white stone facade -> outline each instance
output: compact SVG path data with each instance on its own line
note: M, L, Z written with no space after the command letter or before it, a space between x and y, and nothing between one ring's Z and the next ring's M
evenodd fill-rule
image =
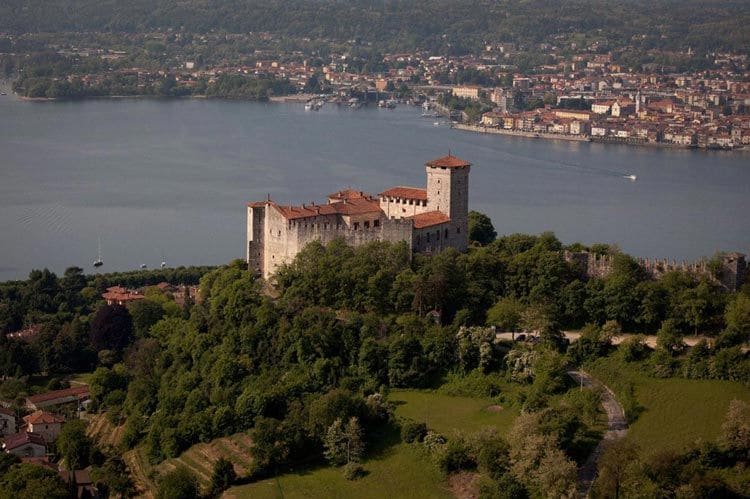
M273 275L280 266L290 263L306 244L316 240L326 244L336 238L343 238L348 245L357 246L374 241L406 242L415 252L434 253L450 247L463 251L468 247L468 198L470 163L450 155L426 163L427 188L395 187L383 192L376 198L360 191L345 190L329 195L327 204L294 206L278 204L270 200L247 204L246 260L249 267L267 279Z

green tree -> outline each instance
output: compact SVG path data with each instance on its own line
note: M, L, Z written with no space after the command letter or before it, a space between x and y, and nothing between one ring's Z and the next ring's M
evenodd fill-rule
M69 499L69 489L56 472L34 464L21 464L13 465L0 479L0 497L19 499L36 499L40 498L51 499Z
M223 491L227 489L233 484L237 477L234 467L231 461L221 456L214 465L211 479L210 490L212 495L219 496Z
M164 309L161 304L149 299L145 299L134 302L127 308L132 318L134 334L138 338L143 338L147 336L150 328L165 316Z
M489 217L482 213L471 210L468 215L468 222L469 240L477 243L481 245L487 245L496 239L497 234Z
M255 426L251 433L253 444L251 451L254 461L259 469L264 470L273 470L286 461L290 453L290 447L287 440L288 436L285 432L281 422L272 418L261 417L257 419Z
M503 331L514 331L518 330L525 307L519 300L512 296L508 296L502 298L493 305L487 312L487 324L496 326Z
M93 445L86 433L86 423L81 420L71 420L64 425L56 441L56 445L58 450L65 461L67 469L72 471L84 468L89 465L91 452Z
M597 497L618 499L623 497L623 486L627 478L630 465L638 459L638 448L631 442L624 439L618 439L607 445L604 452L601 456L598 465L598 473L593 488L593 496Z
M339 417L329 426L323 439L323 444L325 449L324 456L333 464L338 465L342 465L360 461L364 451L363 433L357 417L351 417L345 426Z
M133 330L132 319L128 311L125 307L118 305L102 305L97 311L91 323L91 338L93 346L99 351L104 350L111 350L119 354L131 341L133 337Z
M739 292L727 305L725 311L725 319L727 330L734 331L746 335L750 335L750 297Z
M198 482L195 476L184 467L179 467L174 470L165 474L159 479L155 499L196 499L200 496Z
M674 320L668 319L663 322L657 333L657 346L669 354L673 356L679 353L684 349L685 345L682 338L682 334L680 333Z

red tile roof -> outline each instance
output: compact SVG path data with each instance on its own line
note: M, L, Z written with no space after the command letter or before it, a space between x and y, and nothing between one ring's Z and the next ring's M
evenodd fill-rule
M443 157L432 160L427 162L426 166L434 167L455 168L459 168L471 166L469 162L456 157L450 154L447 155Z
M28 424L51 424L64 423L65 419L61 417L51 413L42 410L38 410L22 418Z
M109 301L118 302L126 302L140 300L146 298L140 294L119 286L114 286L106 289L108 291L102 294L102 298L109 302Z
M31 396L27 398L27 401L35 404L66 397L76 396L80 398L84 396L89 396L90 393L88 385L83 385L60 390L52 391L41 394Z
M352 189L345 189L328 195L328 199L345 200L358 199L367 197L371 197L362 191L356 191Z
M379 194L379 196L386 197L419 200L427 200L427 193L426 189L402 186L398 186L389 189Z
M11 450L20 447L29 443L46 446L44 439L41 435L30 432L22 432L7 436L4 439L4 448L7 450Z
M11 409L4 407L0 406L0 414L4 414L6 415L15 417L15 411L14 411Z
M446 223L450 221L449 217L443 213L439 211L432 211L420 214L410 217L414 222L414 228L419 229L441 224Z
M361 198L357 199L351 199L340 202L322 205L284 206L271 203L285 218L289 220L306 218L324 215L350 215L375 214L381 212L379 201L373 198Z

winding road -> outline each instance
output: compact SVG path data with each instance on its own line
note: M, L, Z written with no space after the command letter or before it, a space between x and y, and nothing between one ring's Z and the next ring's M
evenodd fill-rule
M627 421L622 407L616 398L612 390L584 371L580 370L571 370L566 373L582 386L590 389L601 388L602 396L602 405L605 410L608 420L607 429L602 439L583 465L578 470L579 491L582 497L588 497L597 472L598 459L610 443L625 436L628 428Z

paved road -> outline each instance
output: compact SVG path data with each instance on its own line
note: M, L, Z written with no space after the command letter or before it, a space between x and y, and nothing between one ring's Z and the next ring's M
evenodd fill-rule
M625 436L628 428L627 421L623 409L610 389L584 371L577 371L571 370L566 373L578 383L590 389L602 387L602 405L605 410L608 421L607 430L602 439L583 465L578 470L579 489L582 497L588 497L593 482L596 476L598 459L610 443Z

